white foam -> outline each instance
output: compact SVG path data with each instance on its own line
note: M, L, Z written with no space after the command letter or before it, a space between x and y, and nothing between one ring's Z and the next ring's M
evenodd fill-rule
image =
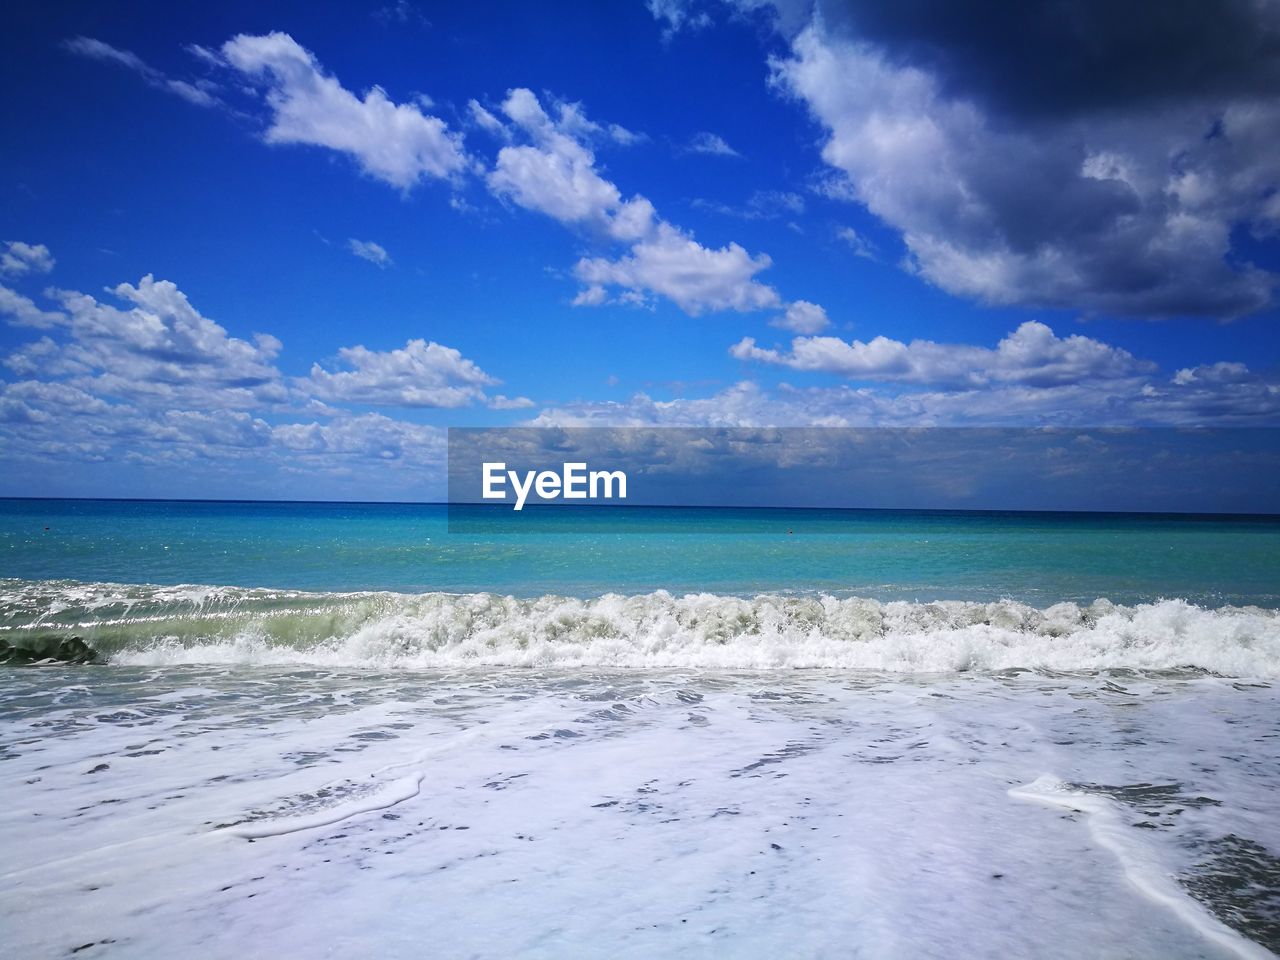
M1157 853L1136 840L1134 829L1123 824L1118 817L1115 803L1104 797L1074 789L1057 777L1047 774L1026 785L1009 789L1010 795L1055 807L1086 813L1090 832L1096 842L1116 856L1128 881L1147 898L1166 909L1205 939L1227 949L1235 956L1248 960L1268 960L1275 956L1270 951L1247 939L1218 920L1176 883Z
M281 623L269 613L246 622L233 634L204 639L188 630L180 636L149 638L111 654L115 661L135 664L240 663L437 668L480 666L747 669L808 668L855 669L913 673L1031 669L1064 671L1197 669L1228 676L1280 677L1280 615L1255 608L1204 609L1175 599L1125 608L1102 600L1086 606L1064 603L1042 610L1017 602L884 603L860 598L758 596L746 599L699 593L678 597L661 592L638 596L608 595L590 600L550 596L527 600L488 594L388 597L364 615L341 621L331 635L280 640Z
M1217 799L1140 836L1164 860L1198 837L1241 836L1280 850L1273 816L1278 777L1269 740L1280 695L1274 687L1202 679L1032 676L912 678L791 672L734 677L617 671L338 672L208 667L147 671L120 669L75 671L77 695L59 707L55 673L17 670L0 696L0 740L11 749L0 821L0 915L22 919L6 928L6 949L15 956L62 956L90 942L130 957L418 956L823 957L1033 956L1041 960L1096 956L1220 957L1235 948L1189 935L1184 919L1152 904L1118 869L1112 852L1081 837L1085 826L1009 796L1010 783L1029 783L1044 769L1099 783L1178 782L1180 792ZM246 841L235 828L267 829Z
M331 825L365 813L387 809L418 795L423 775L419 773L394 780L356 798L333 804L305 815L267 818L225 828L228 833L247 839L255 839L276 836Z

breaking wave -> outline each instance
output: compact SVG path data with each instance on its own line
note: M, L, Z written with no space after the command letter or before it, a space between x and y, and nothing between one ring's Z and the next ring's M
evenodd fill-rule
M854 669L915 673L1024 669L1057 671L1138 670L1194 670L1235 677L1280 677L1280 611L1251 607L1204 608L1176 599L1126 607L1101 599L1089 604L1063 603L1040 609L1015 601L882 602L873 599L768 594L745 598L702 593L676 596L663 591L631 596L610 594L587 600L551 595L527 599L488 593L457 594L323 593L219 587L86 584L63 581L0 581L0 637L16 646L38 637L80 637L113 664L230 663L346 667L449 669L478 666L689 668L727 670L794 668Z

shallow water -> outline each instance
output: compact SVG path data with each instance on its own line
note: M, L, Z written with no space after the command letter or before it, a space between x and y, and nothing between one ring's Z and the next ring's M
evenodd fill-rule
M7 801L0 816L0 905L11 955L168 957L389 956L609 956L1126 957L1264 956L1277 946L1280 835L1273 798L1280 785L1280 697L1272 684L1118 670L1087 675L1022 672L918 677L879 673L592 670L379 671L202 665L119 666L8 670L0 710Z
M0 944L12 957L624 957L1108 958L1273 956L1280 939L1280 523L1276 519L751 512L759 531L690 536L647 529L662 518L628 510L633 533L450 534L442 508L288 504L127 504L0 500L0 642L83 637L106 663L0 668ZM744 518L710 510L701 522L733 526Z

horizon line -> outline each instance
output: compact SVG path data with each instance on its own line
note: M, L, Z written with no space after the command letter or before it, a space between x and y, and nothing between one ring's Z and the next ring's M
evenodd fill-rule
M567 510L588 508L617 509L763 510L869 512L1048 514L1080 514L1194 518L1199 517L1280 518L1280 512L1107 509L955 507L886 507L767 505L651 504L608 502L575 504L559 503L526 503L526 508L556 508ZM76 497L3 495L0 501L45 502L229 504L376 506L480 507L498 510L509 507L509 503L455 502L450 501L290 499L148 497Z

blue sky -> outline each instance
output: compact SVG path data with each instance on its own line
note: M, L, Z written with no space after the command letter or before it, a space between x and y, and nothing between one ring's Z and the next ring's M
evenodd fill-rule
M1276 426L1280 413L1275 276L1280 267L1280 113L1275 12L1228 2L1212 18L1151 3L1144 17L1121 19L1093 1L1041 8L990 2L985 32L927 0L894 5L709 0L558 4L222 4L215 7L16 2L0 14L4 99L0 145L0 441L3 494L424 499L442 494L444 426L490 424Z

